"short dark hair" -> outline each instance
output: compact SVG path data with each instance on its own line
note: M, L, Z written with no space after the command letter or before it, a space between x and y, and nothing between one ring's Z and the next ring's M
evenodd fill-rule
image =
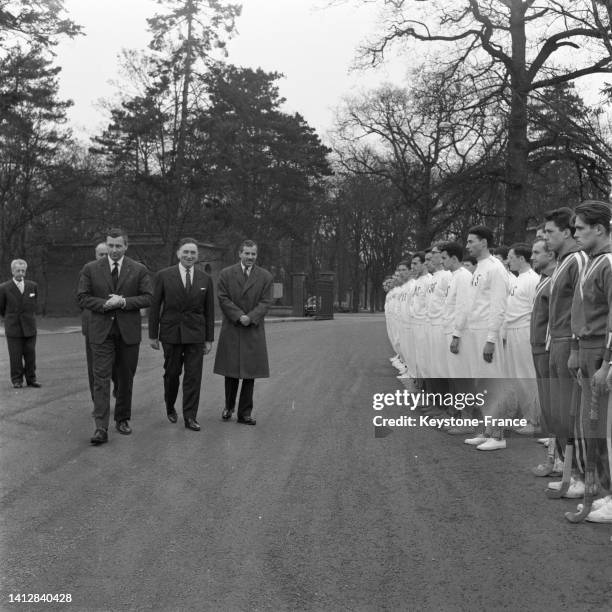
M446 251L448 256L451 257L455 256L459 262L463 261L463 257L464 249L459 243L455 242L447 242L449 243L444 243L439 247L441 252Z
M516 256L518 257L522 256L528 263L531 256L532 251L530 245L526 243L515 243L510 246L509 250L513 250Z
M478 261L475 257L468 254L464 256L463 261L463 262L467 262L475 266L476 264L477 266Z
M568 229L573 237L575 230L573 221L574 217L574 211L568 207L560 207L562 208L553 209L544 213L545 221L553 222L557 227L561 231Z
M509 248L505 245L500 245L500 246L493 249L492 250L493 255L497 255L501 256L504 260L508 258Z
M421 264L425 263L425 252L421 251L418 251L414 253L412 257L412 261L417 258L419 259Z
M121 237L123 238L126 245L128 244L128 237L127 233L124 229L116 227L108 229L106 233L106 237L116 238Z
M493 246L493 233L488 227L481 225L470 227L467 233L468 235L471 234L478 236L480 240L487 239L487 246L490 250Z
M250 240L245 240L240 244L239 251L240 252L242 252L245 247L249 247L249 248L253 247L257 248L257 244L254 241Z
M578 205L575 210L575 217L579 216L583 219L585 223L591 226L601 224L604 228L606 234L610 234L610 222L612 218L612 213L609 205L603 202L594 200L587 200Z
M180 240L177 248L179 249L186 244L195 244L197 248L198 244L197 241L193 238L189 237L185 237Z
M396 267L398 268L399 266L403 265L408 268L410 268L411 264L411 260L407 259L403 259L398 263Z

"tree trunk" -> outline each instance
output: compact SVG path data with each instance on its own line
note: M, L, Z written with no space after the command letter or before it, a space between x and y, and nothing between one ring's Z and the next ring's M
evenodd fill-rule
M512 93L509 117L507 153L505 167L506 187L505 208L504 240L507 245L523 240L528 216L526 208L527 200L528 168L528 140L527 136L528 126L527 104L529 87L527 82L526 65L526 39L523 2L519 0L514 0L512 4L510 26L512 41L512 65L511 76Z

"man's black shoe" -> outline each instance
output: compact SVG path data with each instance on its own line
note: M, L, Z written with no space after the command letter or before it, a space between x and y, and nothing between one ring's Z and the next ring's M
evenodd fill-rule
M252 426L256 425L256 420L249 416L247 417L237 419L237 423L249 425L253 425Z
M201 428L195 419L191 418L185 421L185 428L195 431L200 431Z
M94 434L90 441L94 445L99 445L108 442L108 435L106 430L101 428L96 429Z
M121 421L117 421L116 424L116 428L118 432L124 435L128 435L132 433L132 431L129 425L127 420L123 420Z
M39 382L35 381L30 381L32 382L28 382L27 385L29 387L39 388L42 386Z
M172 410L167 412L167 416L168 420L172 423L177 423L178 417L177 413L173 408Z
M13 383L13 387L16 388L22 388L23 386L24 385L20 382L15 382L17 383Z
M227 409L224 409L222 413L222 420L226 421L231 419L232 413L233 412Z

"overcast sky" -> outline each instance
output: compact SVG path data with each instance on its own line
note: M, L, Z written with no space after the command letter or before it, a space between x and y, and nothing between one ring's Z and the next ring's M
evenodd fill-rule
M286 76L280 83L280 92L287 100L285 111L300 112L322 137L333 125L333 112L345 95L386 82L402 83L411 64L422 61L428 45L417 45L412 54L390 59L384 66L369 71L351 71L359 44L379 30L377 20L380 3L354 0L243 0L243 10L238 22L238 35L229 43L229 61L237 65L281 72ZM112 98L117 87L110 83L118 79L118 55L122 48L145 49L151 37L146 28L146 19L162 9L154 0L65 0L65 7L73 20L84 27L85 36L62 42L57 49L57 62L63 69L60 76L61 96L75 101L68 115L76 135L83 137L98 133L107 124L106 115L97 102L102 98ZM578 85L587 102L594 103L599 97L597 93L605 79L598 75L578 81Z
M300 112L322 135L332 126L334 109L343 95L387 81L401 81L406 73L406 60L396 61L374 71L350 72L359 43L376 29L377 8L373 4L348 3L329 6L328 0L244 0L242 14L238 21L238 34L230 43L228 61L238 65L257 67L286 74L280 85L281 94L288 99L284 110ZM117 55L122 48L144 49L150 40L145 19L161 9L154 0L65 0L65 7L74 21L83 26L86 35L59 44L57 62L63 68L60 78L61 96L75 101L68 117L79 136L95 134L106 124L104 112L97 106L98 99L112 97L115 90L110 81L118 79Z

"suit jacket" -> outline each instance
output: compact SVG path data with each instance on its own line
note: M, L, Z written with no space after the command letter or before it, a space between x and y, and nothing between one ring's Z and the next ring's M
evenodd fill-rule
M4 319L5 333L6 337L31 337L37 334L35 315L37 307L38 287L36 283L28 280L24 280L24 294L21 293L12 279L0 285L0 314Z
M246 281L240 263L223 269L220 273L218 284L218 296L223 316L223 321L216 354L214 369L215 373L234 378L264 378L269 376L269 370L264 323L264 318L272 301L273 277L268 271L255 265ZM246 328L238 321L243 314L248 315L252 322Z
M150 306L152 294L152 286L149 272L143 265L124 255L116 291L114 291L108 257L87 263L81 270L78 287L78 298L80 306L91 311L87 328L88 340L93 344L103 343L107 337L115 319L125 344L138 344L141 339L141 322L140 309ZM104 311L103 305L111 293L122 295L126 301L126 307Z
M174 344L184 344L212 342L214 338L214 304L213 285L211 277L194 266L192 270L192 286L189 292L184 288L178 264L161 270L156 276L153 297L149 314L149 339L158 339L165 343Z

